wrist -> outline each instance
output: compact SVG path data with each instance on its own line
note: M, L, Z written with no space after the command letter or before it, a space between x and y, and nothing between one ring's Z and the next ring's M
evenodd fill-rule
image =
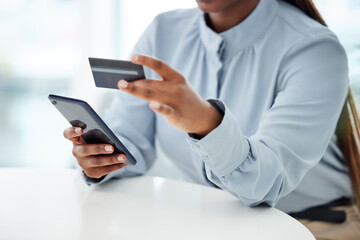
M223 117L224 113L225 112L215 105L214 100L208 100L207 102L206 100L205 113L203 118L204 120L202 126L205 126L194 133L190 134L190 136L200 139L204 137L212 131L221 124Z

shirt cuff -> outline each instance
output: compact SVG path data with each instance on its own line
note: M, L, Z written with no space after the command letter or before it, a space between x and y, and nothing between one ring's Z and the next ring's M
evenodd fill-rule
M82 171L82 177L87 185L89 186L91 185L95 185L103 183L107 181L113 177L115 175L121 174L126 170L123 168L121 169L120 169L104 176L100 178L92 178L86 175L84 171Z
M206 165L211 169L213 173L219 177L227 175L232 172L242 164L247 158L249 151L249 144L238 125L237 119L236 119L225 105L224 117L220 125L200 140L188 136L187 140L193 150L198 153Z

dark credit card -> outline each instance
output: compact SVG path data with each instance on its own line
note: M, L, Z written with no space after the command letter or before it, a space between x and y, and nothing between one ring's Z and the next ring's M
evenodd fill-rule
M145 75L144 73L143 66L141 65L134 64L129 61L112 60L106 59L93 58L89 58L89 60L96 87L119 89L117 85L119 80L123 79L130 82L136 80L145 79Z

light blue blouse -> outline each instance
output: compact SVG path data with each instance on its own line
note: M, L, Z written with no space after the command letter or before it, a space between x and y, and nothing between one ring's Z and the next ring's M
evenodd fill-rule
M113 177L122 177L145 173L152 166L155 159L155 139L157 138L165 154L183 174L186 180L205 185L216 186L234 195L245 204L252 206L264 203L287 212L296 211L325 203L343 196L352 196L352 190L346 165L336 143L335 128L348 91L348 68L346 55L336 36L327 28L319 24L291 5L279 0L262 0L249 17L238 25L220 34L215 33L205 24L204 13L197 9L171 11L157 16L141 37L133 52L154 56L164 61L184 75L196 91L205 99L213 98L219 99L226 105L225 114L221 124L201 140L192 139L186 133L176 130L160 115L149 109L148 102L119 91L106 115L106 121L138 161L137 166L131 166L108 175L100 182L104 182ZM159 78L153 71L145 69L147 78Z

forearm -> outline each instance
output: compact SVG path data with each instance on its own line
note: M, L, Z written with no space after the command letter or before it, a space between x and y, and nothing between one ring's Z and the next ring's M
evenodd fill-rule
M322 149L315 146L306 145L302 138L297 139L293 137L290 130L288 137L281 140L260 134L256 134L246 138L238 126L236 119L227 108L223 120L220 125L201 140L190 138L188 140L193 150L201 156L205 164L207 178L216 185L234 195L244 203L251 206L263 203L274 206L281 197L294 190L308 171L320 161ZM287 135L281 125L278 131L279 135ZM295 123L294 128L294 132L302 132L301 128L297 128ZM302 146L308 146L308 150L301 153ZM289 147L288 145L300 146L294 149ZM325 141L321 143L325 148L328 142Z

